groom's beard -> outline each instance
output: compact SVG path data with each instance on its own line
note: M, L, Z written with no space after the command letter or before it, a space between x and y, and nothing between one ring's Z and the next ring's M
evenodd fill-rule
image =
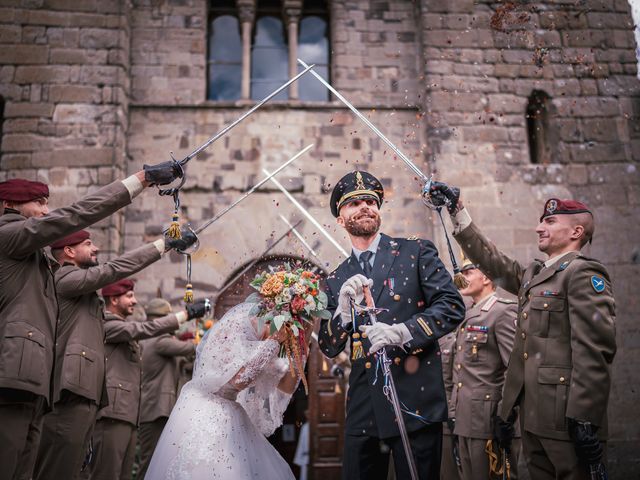
M357 237L370 237L377 233L381 225L381 216L375 212L367 210L367 211L355 213L345 221L345 228L350 235Z

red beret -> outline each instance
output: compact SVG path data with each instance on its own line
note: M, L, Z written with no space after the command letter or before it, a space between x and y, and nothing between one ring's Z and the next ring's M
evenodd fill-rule
M31 181L24 179L17 178L1 182L0 183L0 200L22 203L34 200L38 198L49 197L49 190L47 185L43 183L35 181Z
M563 214L592 213L584 203L573 200L563 200L552 198L545 203L544 212L540 218L540 222L546 217L553 215Z
M90 233L85 230L81 230L63 238L58 240L49 246L53 249L59 249L63 248L67 246L73 246L78 244L90 238Z
M102 288L101 293L102 297L108 297L119 296L124 294L134 289L134 282L128 279L124 279L106 286Z

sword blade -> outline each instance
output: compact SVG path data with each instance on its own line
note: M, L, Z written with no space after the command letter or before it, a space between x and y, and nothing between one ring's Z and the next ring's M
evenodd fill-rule
M203 224L195 230L196 235L200 233L223 216L246 198L252 194L261 186L276 175L294 161L313 147L315 145L310 144L295 155L279 167L272 173L263 179L255 185L247 192L218 214Z
M250 115L267 102L302 76L312 69L316 65L307 66L307 67L297 75L275 90L236 120L217 133L202 145L182 159L179 163L184 165L190 160L218 139L224 135Z
M280 214L278 215L288 227L290 227L291 231L296 237L307 249L316 259L320 260L320 259L315 251L298 230L289 221L284 215Z
M411 475L412 480L419 480L414 457L411 448L410 443L399 400L392 373L390 368L391 360L389 359L385 348L383 347L380 354L382 358L383 370L384 375L388 377L389 385L390 399L395 413L405 454ZM367 307L372 325L377 322L376 310L374 300L369 287L365 286L363 290L365 302Z
M320 232L339 250L342 255L348 257L349 255L346 251L325 229L292 195L272 174L270 179L281 191ZM264 174L269 174L268 170L263 169Z
M407 166L415 173L423 183L427 182L428 178L417 166L376 127L343 96L323 78L311 68L310 73L317 79L354 113L359 118L378 136L386 143L388 147L396 153L400 159L404 161ZM309 66L305 62L298 58L298 61L303 67L308 68Z

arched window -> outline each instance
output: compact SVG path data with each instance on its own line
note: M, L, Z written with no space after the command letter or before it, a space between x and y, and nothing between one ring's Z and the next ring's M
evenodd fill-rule
M208 68L207 98L211 100L230 101L241 99L262 99L300 71L296 58L315 64L315 70L327 80L330 76L329 16L326 0L211 0L209 23ZM276 100L298 99L310 101L328 101L329 93L312 75L305 75L287 89L276 96Z
M551 162L550 134L549 127L550 105L550 96L542 90L534 90L530 96L528 102L526 114L527 131L531 163L536 164L546 164Z
M241 95L242 59L242 42L238 18L235 12L235 1L228 2L215 2L223 4L217 6L211 18L210 25L208 69L208 99L222 101L239 100Z
M269 15L258 18L253 43L251 63L251 99L260 100L287 81L288 61L288 50L285 38L282 19ZM287 92L283 90L274 99L279 100L288 99Z

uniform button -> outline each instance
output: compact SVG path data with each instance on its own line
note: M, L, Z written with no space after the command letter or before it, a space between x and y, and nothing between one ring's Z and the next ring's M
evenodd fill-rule
M524 319L527 319L528 315L527 311L526 313L525 311L522 315Z
M475 336L474 335L473 340L477 340L477 336Z
M565 381L565 377L563 377L561 376L559 380L561 382L559 383L564 383Z
M398 365L402 362L401 361L400 357L395 357L394 362L397 366Z
M367 338L367 334L363 332L361 335L362 338Z
M524 359L527 360L528 358L528 353L525 352L523 355Z
M546 303L544 303L543 306L545 309L548 308L549 305Z
M118 384L118 387L122 387L122 384Z
M369 369L370 367L371 369L371 362L366 362L365 364L365 368Z
M395 294L393 298L395 302L396 301L400 301L401 298L399 294Z
M522 339L525 339L526 338L526 334L527 333L523 332L521 334Z
M462 346L458 346L458 349L459 351L462 350Z
M458 388L461 388L462 386L462 382L460 382L457 384Z
M28 333L28 337L32 337L33 333L31 331L29 332Z
M81 354L82 356L86 356L86 352L84 351L82 351Z
M486 394L485 399L487 399L487 400L491 398L490 394Z
M457 364L457 366L456 366L459 371L461 368L461 364Z
M528 294L528 297L527 297L530 301L531 297L531 294Z

